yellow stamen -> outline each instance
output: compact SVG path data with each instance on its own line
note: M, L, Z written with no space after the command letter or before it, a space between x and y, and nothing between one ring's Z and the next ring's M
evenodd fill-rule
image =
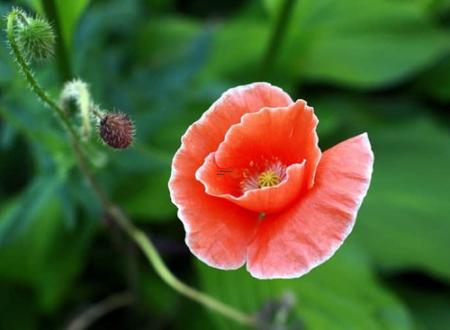
M258 178L258 184L260 188L263 187L269 187L277 185L280 181L280 177L272 170L268 170L260 174Z

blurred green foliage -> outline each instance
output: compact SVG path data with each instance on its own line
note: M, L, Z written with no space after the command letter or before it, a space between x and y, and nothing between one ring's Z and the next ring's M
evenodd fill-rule
M119 109L130 115L137 125L137 137L133 149L113 153L94 140L88 147L102 184L135 221L149 233L175 273L188 282L250 314L289 292L297 298L289 320L300 329L450 329L450 131L450 2L446 0L296 0L287 20L285 34L273 44L277 48L267 67L262 65L284 0L213 1L151 0L55 0L62 42L69 51L68 61L75 75L90 83L94 98L107 109ZM330 261L300 279L280 281L257 281L244 270L225 272L209 268L192 258L183 243L184 233L168 194L167 184L172 157L186 128L228 87L264 79L287 90L294 98L304 98L314 107L320 120L319 133L323 149L355 134L368 131L376 157L373 181L350 239ZM115 311L94 325L93 329L235 329L239 327L181 297L165 286L130 243L105 219L85 182L81 179L63 133L52 116L27 89L3 42L0 47L0 324L0 329L60 329L87 307L113 293L127 289L136 294L137 302L131 307ZM61 85L57 65L50 63L35 67L38 77L55 97ZM45 15L41 0L1 1L0 9L2 16L15 4Z

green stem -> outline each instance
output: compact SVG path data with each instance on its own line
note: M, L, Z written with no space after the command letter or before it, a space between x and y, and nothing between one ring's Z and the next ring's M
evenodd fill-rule
M109 208L109 214L116 219L118 224L130 235L144 253L158 274L163 280L168 285L181 294L189 298L238 322L244 325L251 326L256 324L256 319L201 292L190 287L182 282L172 274L162 260L154 245L143 231L137 228L130 222L119 208L113 206Z
M29 84L31 89L43 103L50 107L57 115L60 120L69 133L71 135L76 139L78 134L67 117L64 112L50 97L39 85L35 79L33 74L27 62L21 53L18 45L15 38L14 31L14 24L15 20L21 13L14 9L7 17L7 35L8 41L15 59L17 62L20 70L24 75Z
M14 29L14 21L18 14L14 9L7 17L7 33L10 46L22 72L29 83L32 90L43 103L50 107L58 116L69 133L73 149L78 161L79 168L89 183L93 191L101 203L103 208L140 248L157 273L166 284L181 294L243 325L250 326L256 326L256 319L212 297L185 284L173 275L164 263L155 247L144 232L134 226L130 220L109 198L100 186L92 172L81 144L80 144L78 135L65 115L64 111L44 92L35 79L27 63L24 59L15 40Z
M260 74L260 78L264 80L268 78L270 75L282 44L289 19L291 13L296 0L284 0L284 2L275 23L275 27L269 41L268 46L265 53L263 57L261 69Z
M61 27L61 23L54 0L41 0L42 6L46 15L48 19L52 24L54 28L56 36L56 59L59 73L61 81L63 82L67 81L72 78L72 72L70 62L69 53L66 47L64 36L63 36Z

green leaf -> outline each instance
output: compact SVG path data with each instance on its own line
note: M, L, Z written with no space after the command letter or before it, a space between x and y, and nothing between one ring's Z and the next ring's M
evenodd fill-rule
M439 101L445 103L450 103L450 56L448 56L445 61L440 63L430 70L426 72L422 78L418 82L417 90L421 93L425 92L426 94Z
M299 1L296 9L292 14L290 27L283 53L278 63L285 74L298 74L302 79L331 82L358 88L375 88L404 81L410 77L443 58L450 50L449 34L437 29L420 3L380 0L357 1L349 0L336 1L322 0Z
M204 69L202 77L206 79L221 77L222 79L227 78L241 79L246 76L245 84L251 81L247 80L255 77L260 68L262 59L270 32L270 26L264 22L249 19L243 20L242 19L227 22L217 27L212 42L211 53Z
M201 30L201 26L196 21L179 17L167 17L163 18L155 18L150 21L140 30L136 40L137 60L143 59L150 67L160 68L176 61L182 60L185 55L187 50L194 38L198 36Z
M418 325L417 329L422 330L445 329L450 329L450 291L445 289L441 290L441 292L428 292L425 290L420 288L416 288L413 290L410 289L403 293L404 298L412 312L415 320Z
M429 121L423 120L370 130L369 135L375 155L374 171L371 186L360 211L354 234L383 269L394 270L409 268L418 268L450 281L450 259L448 253L450 246L448 235L450 231L450 207L449 198L450 176L450 135Z
M177 311L175 307L180 297L173 289L168 286L153 272L146 266L145 270L139 274L139 293L140 297L145 303L148 309L160 315L164 315L173 317Z
M75 230L69 230L62 220L63 214L62 206L50 193L46 193L41 199L40 207L33 215L33 221L16 239L3 246L0 250L0 272L2 281L27 287L32 290L41 309L45 311L51 311L58 307L63 301L65 293L69 291L74 280L82 266L84 254L92 236L95 222L87 221Z
M0 308L1 312L0 325L0 329L17 330L33 330L38 329L38 321L36 307L30 299L28 290L19 290L14 287L8 286L2 283L0 286L0 292L3 292L0 296Z
M176 214L176 207L171 203L168 190L169 172L169 168L162 170L157 170L151 171L144 176L128 177L128 180L122 184L117 198L121 203L128 214L134 218L138 218L147 221L153 221L170 220L174 218Z
M58 178L52 177L38 177L31 183L21 195L21 196L8 203L8 206L4 207L0 215L0 247L16 239L18 235L28 227L36 217L36 214L41 210L46 199L48 199L50 195L54 194L56 186L58 182Z
M62 36L65 44L68 49L72 49L73 36L75 32L77 24L82 14L89 4L90 0L53 0L55 4L57 11L62 32ZM42 0L22 0L27 3L37 12L42 15L43 13Z
M326 329L330 330L339 329L412 329L411 320L407 311L399 301L376 280L368 263L362 254L358 252L358 246L347 243L330 261L314 270L305 276L292 280L273 280L267 281L254 279L243 269L227 272L214 269L198 262L198 270L202 288L212 295L247 313L254 313L270 300L278 298L285 293L292 293L296 298L297 302L294 309L294 313L305 325L305 329ZM226 320L221 315L210 313L220 329L237 329L238 327Z
M65 0L55 0L58 12L63 38L67 48L72 49L73 48L72 43L74 33L78 22L81 16L88 5L90 0L73 0L69 1Z

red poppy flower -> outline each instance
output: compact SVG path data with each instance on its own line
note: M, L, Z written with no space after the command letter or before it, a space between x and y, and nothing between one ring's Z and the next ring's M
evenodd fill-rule
M172 201L179 208L178 215L186 230L186 243L194 255L209 265L221 269L237 269L247 262L247 270L256 278L290 278L300 276L331 257L351 231L359 208L369 186L373 162L373 156L367 134L362 134L342 142L321 154L316 133L317 119L312 109L302 99L295 102L282 90L267 83L256 83L230 89L222 95L198 121L191 125L183 137L181 146L174 157L169 185Z

